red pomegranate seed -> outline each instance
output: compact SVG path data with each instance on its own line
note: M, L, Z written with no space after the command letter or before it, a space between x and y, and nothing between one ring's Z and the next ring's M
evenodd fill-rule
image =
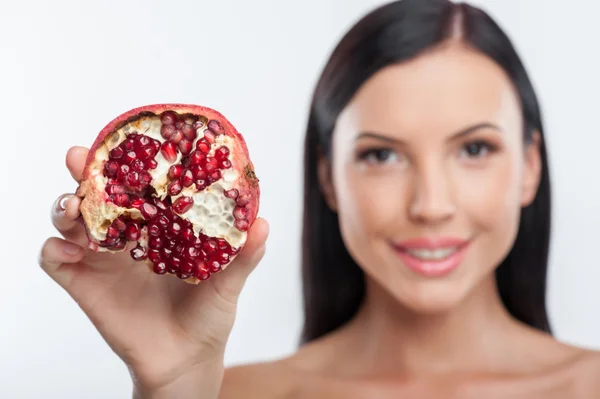
M175 250L176 254L183 257L185 254L186 247L185 246L182 242L175 247Z
M229 247L229 245L225 239L221 238L216 238L217 248L220 250L227 250Z
M221 146L215 150L215 156L219 161L228 157L230 152L229 153L229 148L225 146Z
M236 220L234 223L234 227L239 230L244 232L248 230L249 226L248 222L245 220Z
M200 165L201 163L205 158L205 156L201 151L197 150L195 151L193 151L190 155L190 165Z
M124 151L122 147L116 147L110 151L110 158L115 159L119 159L124 156Z
M149 145L147 145L142 148L140 152L137 153L139 159L145 161L152 158L156 155L156 152L153 146Z
M182 191L183 187L180 181L178 180L174 180L167 186L167 191L170 196L175 196L179 194Z
M232 199L236 199L238 197L239 193L240 192L236 189L234 188L224 192L225 197Z
M202 153L204 154L208 154L210 151L210 144L205 138L201 138L203 139L198 140L196 144L196 149Z
M189 243L193 243L195 241L196 237L195 237L193 229L188 227L189 228L186 228L182 231L181 236L184 241Z
M155 222L153 222L148 224L148 235L152 237L157 237L161 235L161 230L162 230L159 225Z
M205 262L200 260L196 262L195 267L194 273L195 277L201 280L205 280L211 275L209 274L207 266Z
M199 129L203 128L204 126L204 122L200 119L198 120L197 120L192 124L193 128L197 131ZM199 133L198 131L197 133Z
M172 222L168 228L168 232L174 237L175 237L180 233L181 229L181 225L177 222Z
M138 172L132 171L128 173L126 178L127 182L131 187L135 187L139 185L140 181L139 180L139 176Z
M114 200L112 201L116 204L115 205L122 207L127 207L129 204L129 196L126 194L118 194L114 196Z
M235 219L240 220L245 219L246 217L247 212L245 208L239 206L234 208L233 212L232 212Z
M172 111L166 111L162 113L161 118L161 123L164 125L171 125L175 124L178 118L176 113Z
M192 142L196 139L197 135L196 130L192 125L185 123L181 128L181 130L185 138L191 142Z
M148 252L148 259L154 263L160 262L162 259L161 253L160 250L156 249L150 249Z
M209 179L210 182L214 182L220 179L221 179L222 175L220 170L217 169L210 174Z
M130 151L125 155L125 159L123 160L129 164L131 164L137 157L136 153L134 151Z
M132 200L130 204L131 206L132 207L139 210L144 203L145 202L144 199L140 198L136 198Z
M162 144L161 149L161 153L166 160L171 163L175 162L177 158L177 154L175 145L172 142L168 141Z
M163 125L162 124L160 133L163 138L167 140L169 140L176 131L176 129L174 125Z
M181 165L172 165L169 169L168 173L168 177L172 179L179 178L182 174L184 170L183 166Z
M188 155L192 150L193 146L192 142L184 138L179 143L179 149L183 155Z
M107 237L110 238L115 238L119 236L120 234L120 233L117 228L113 225L112 225L108 227L107 233Z
M133 248L130 252L132 258L137 261L146 259L148 257L148 253L147 249L138 244L135 248Z
M216 138L216 137L215 133L208 129L204 131L204 138L210 143L214 143Z
M115 177L119 168L119 164L115 161L107 161L105 165L104 170L107 177Z
M119 250L124 249L126 245L126 241L123 238L119 237L116 241L114 245L111 247L117 250Z
M199 179L195 181L195 185L197 190L200 191L204 190L207 186L207 181L202 179Z
M220 263L218 261L214 260L213 260L209 262L208 263L208 270L212 273L216 273L220 271L221 271L222 267Z
M130 222L127 226L125 234L128 241L136 241L141 237L141 233L140 228L138 224L134 222Z
M194 181L192 172L188 169L189 170L186 170L182 178L182 183L184 187L189 187L193 184L193 180Z
M212 254L217 248L217 243L213 240L208 240L203 243L202 248L207 254Z
M173 203L172 207L173 211L179 214L182 214L186 212L191 209L194 203L193 199L191 197L185 196L181 196Z
M163 247L163 241L161 237L151 237L148 242L149 247L153 249L157 249L157 250Z
M201 165L194 165L190 167L190 172L191 170L194 179L196 180L200 179L204 179L207 177L206 172L202 169Z
M123 185L117 184L113 184L115 185L108 185L106 189L107 193L110 195L122 194L125 193L125 188Z
M172 257L168 260L168 264L167 264L169 272L174 274L175 273L179 270L181 262L180 258Z
M172 254L172 250L166 247L162 249L162 253L164 258L166 259L170 258Z
M146 167L151 170L156 168L158 166L158 162L154 159L149 159L146 163Z
M250 200L248 196L246 195L239 197L236 200L236 205L241 206L239 207L244 207L249 204Z
M154 273L161 275L165 274L167 271L167 267L165 262L159 262L154 264L153 269Z
M182 131L176 130L170 138L169 141L176 145L178 145L184 138Z
M196 248L192 246L189 247L188 247L184 250L184 254L187 258L192 259L193 259L197 258L199 254L199 250Z
M218 167L218 163L216 159L212 157L207 157L203 163L202 165L203 169L207 172L211 172L212 171Z
M158 223L163 229L167 227L170 222L168 217L165 215L160 215L160 217L158 219Z
M224 169L228 169L232 167L232 164L230 160L228 159L222 159L219 164L220 168Z
M146 202L142 205L142 206L140 210L145 219L149 220L153 219L158 215L158 211L157 207L153 205Z
M127 152L134 150L135 144L132 138L127 138L122 144L123 149ZM133 134L129 135L132 136L133 136Z
M160 141L156 140L157 139L152 139L150 145L153 147L155 155L160 149L161 145Z
M208 128L217 135L224 133L223 127L221 125L217 120L210 120L208 123Z
M215 260L217 260L221 265L225 265L230 261L230 257L228 253L226 252L218 252L216 256L215 255Z
M114 220L112 225L120 232L124 232L126 228L126 224L122 219L118 218Z
M145 168L145 166L142 160L140 159L136 159L132 162L131 167L134 171L139 172L143 171Z
M180 269L180 271L182 275L187 275L188 277L193 274L195 267L194 263L193 263L190 261L185 261L181 264Z
M140 177L140 181L145 184L147 185L148 184L152 181L152 176L147 172L145 171L141 173Z

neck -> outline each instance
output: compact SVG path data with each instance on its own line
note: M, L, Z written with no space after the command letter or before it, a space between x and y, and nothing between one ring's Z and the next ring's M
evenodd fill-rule
M355 318L348 326L347 334L348 340L356 340L362 344L353 346L362 350L359 354L374 372L395 372L399 369L406 372L420 374L492 372L501 372L505 369L514 370L515 354L514 342L527 342L522 337L533 335L530 329L524 327L510 316L504 307L497 291L494 278L490 279L482 283L474 292L457 306L445 312L424 315L415 313L403 307L382 288L372 281L368 281L365 302ZM514 340L516 334L521 338Z

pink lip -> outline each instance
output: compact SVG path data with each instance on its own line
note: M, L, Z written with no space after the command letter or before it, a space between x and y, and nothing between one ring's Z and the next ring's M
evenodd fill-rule
M392 247L406 266L416 273L426 277L438 277L446 275L457 269L460 264L466 255L470 241L454 238L444 237L438 238L420 238L401 242L393 244ZM416 249L425 249L432 250L445 248L458 246L458 250L447 257L439 260L423 260L409 254L407 250Z

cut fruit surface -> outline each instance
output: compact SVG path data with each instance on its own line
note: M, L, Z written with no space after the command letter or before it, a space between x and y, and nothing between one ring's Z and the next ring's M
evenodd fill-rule
M259 206L260 189L244 138L222 114L208 107L182 104L158 104L136 108L117 117L102 130L90 149L77 195L81 197L81 219L87 232L90 248L96 251L120 252L128 250L132 259L146 264L157 275L170 274L191 283L197 283L226 268L245 245L248 230L256 218Z

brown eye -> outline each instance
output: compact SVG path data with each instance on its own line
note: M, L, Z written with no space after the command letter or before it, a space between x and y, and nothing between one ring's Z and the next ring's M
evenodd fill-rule
M461 150L461 155L465 155L467 157L472 158L476 158L483 157L489 154L493 149L489 144L482 141L478 141L474 142L468 143L463 146Z
M397 160L398 156L393 150L386 148L378 148L362 151L359 155L359 159L368 163L373 164L381 164L389 162L393 162Z

